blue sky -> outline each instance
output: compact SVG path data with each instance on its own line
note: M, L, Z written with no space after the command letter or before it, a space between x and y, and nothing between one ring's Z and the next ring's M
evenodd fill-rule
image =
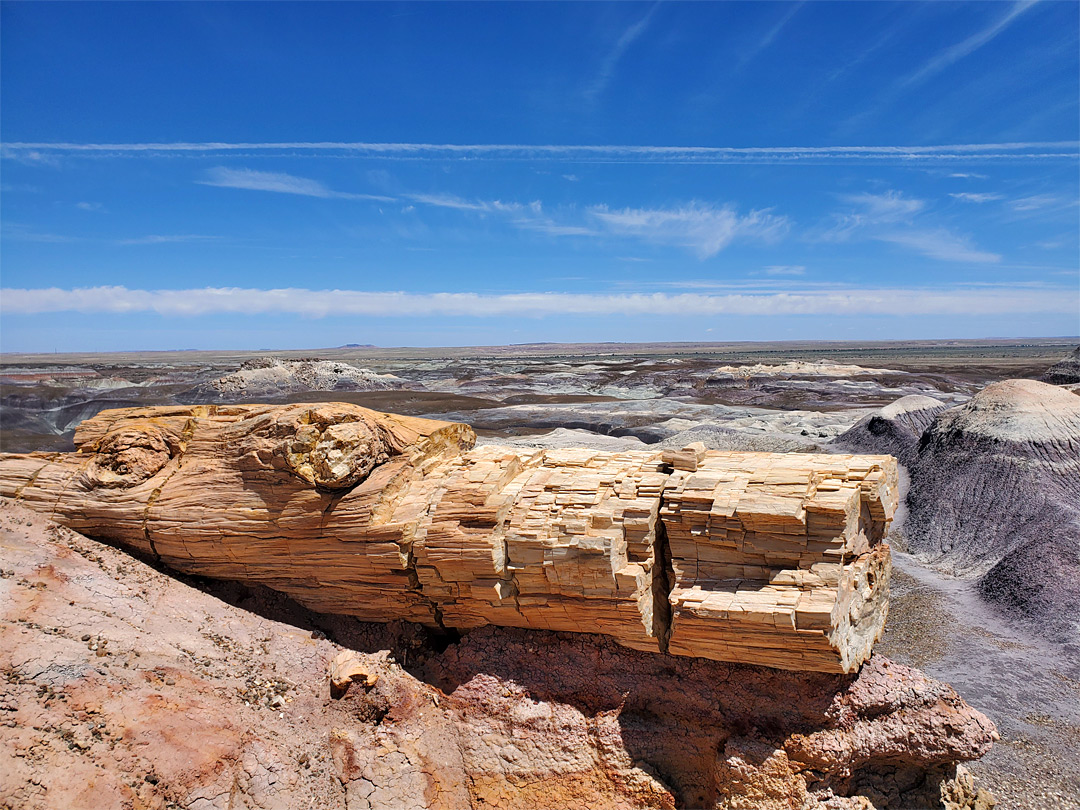
M1080 334L1078 3L1040 2L463 3L0 3L1 350L24 351L202 348L311 348L345 344L452 345L561 341L951 338Z

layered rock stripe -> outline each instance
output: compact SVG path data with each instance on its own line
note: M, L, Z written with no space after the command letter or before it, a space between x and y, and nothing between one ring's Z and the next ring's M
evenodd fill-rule
M431 626L466 629L488 625L606 634L629 648L798 670L850 672L868 657L887 616L888 547L883 541L897 503L897 467L892 457L716 452L694 446L675 452L522 449L492 446L472 450L476 435L466 425L385 414L346 404L163 407L106 411L79 426L74 453L0 454L0 492L78 531L154 557L182 572L270 586L316 611L351 615L367 621L409 620Z

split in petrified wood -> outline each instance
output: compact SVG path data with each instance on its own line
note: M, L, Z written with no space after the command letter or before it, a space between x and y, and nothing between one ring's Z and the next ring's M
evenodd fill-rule
M883 540L897 503L897 467L892 457L716 452L693 446L677 452L472 448L476 436L465 425L379 413L347 404L165 407L106 411L78 427L75 453L0 454L0 491L84 534L152 555L179 571L270 586L317 611L352 615L370 621L406 620L461 629L495 625L607 634L629 648L791 669L849 673L868 657L886 619L889 552Z

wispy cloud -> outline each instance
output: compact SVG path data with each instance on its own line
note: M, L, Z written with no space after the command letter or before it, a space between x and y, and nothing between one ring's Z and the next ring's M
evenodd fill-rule
M554 236L599 236L599 232L593 228L581 223L562 221L558 221L546 213L539 201L534 201L513 216L510 222L518 227L543 233Z
M950 178L973 179L988 179L988 176L984 174L968 172L955 172L948 175Z
M179 243L206 241L211 241L219 239L221 237L195 234L186 234L164 235L153 234L144 236L124 239L115 240L115 244L124 246L137 245L149 245Z
M755 210L740 216L734 208L694 202L677 208L634 209L628 208L611 210L604 206L596 206L589 209L590 215L600 222L603 228L613 234L628 236L659 244L675 245L691 249L701 258L708 258L716 254L738 237L773 242L785 233L789 224L785 217L775 215L767 210Z
M218 236L194 234L177 234L167 235L155 234L126 238L88 237L65 235L38 231L19 223L5 223L2 232L3 239L45 243L92 243L122 246L150 245L219 240ZM86 209L96 211L96 208Z
M216 167L208 171L205 178L196 182L203 185L280 193L322 198L333 198L392 202L396 198L379 195L359 194L332 190L318 181L283 173L221 167Z
M896 190L878 194L869 193L846 195L841 198L856 206L856 210L833 215L834 225L817 237L822 241L843 242L855 239L867 239L899 245L928 257L945 261L976 263L995 263L1001 260L1001 255L977 249L967 237L958 235L939 225L927 224L924 214L927 205L924 200L907 197Z
M527 204L497 200L470 200L449 194L407 194L408 198L421 204L467 212L502 215L509 224L523 229L541 232L555 236L593 236L598 235L595 230L584 225L571 222L560 222L545 213L541 201L534 201Z
M1037 0L1021 0L1012 4L1004 14L993 23L943 51L923 65L920 69L903 80L899 85L903 87L918 84L936 74L990 42L1007 28L1022 14L1033 6Z
M46 232L42 232L21 223L5 222L0 233L3 239L28 242L51 243L64 243L76 241L74 237Z
M975 203L983 203L995 201L1003 199L1003 195L995 193L973 193L961 192L959 193L950 193L950 196L961 201Z
M524 206L517 203L505 203L499 200L486 201L480 200L468 200L455 195L443 193L415 193L403 195L411 200L425 205L452 209L457 210L487 213L494 212L503 213L520 211Z
M943 228L928 230L919 229L878 234L874 238L879 241L897 244L934 259L956 262L995 263L1001 260L1001 255L975 248L967 238L959 236Z
M130 289L116 286L70 289L3 289L0 310L10 316L72 311L108 314L151 312L173 316L284 314L317 317L336 315L378 317L462 316L467 317L599 315L651 316L786 315L800 314L845 315L1011 315L1029 313L1073 313L1078 303L1075 288L1038 288L1014 286L943 289L885 288L875 289L839 289L713 295L703 294L598 294L532 293L489 295L470 293L438 293L424 294L343 290L213 288L172 290Z
M104 212L104 206L99 202L79 202L74 205L80 210L90 212Z
M842 198L863 208L863 216L874 222L891 222L907 219L925 208L925 201L907 197L900 192L891 190L880 194L865 193L846 195Z
M926 205L924 200L907 197L900 192L891 190L880 194L865 193L842 195L841 199L855 206L855 210L832 215L836 223L819 237L822 241L833 242L846 242L854 235L865 234L868 230L911 220L914 215L924 209Z
M801 265L775 265L763 268L763 272L767 275L772 276L800 276L804 275L806 271L806 267Z
M0 192L5 193L40 193L40 188L39 187L27 184L22 184L0 183Z
M1010 205L1013 210L1024 212L1031 211L1060 206L1067 204L1075 204L1075 202L1070 202L1058 196L1050 194L1039 194L1020 198L1011 201Z
M734 70L739 71L773 43L795 14L799 11L804 3L800 2L792 5L766 33L758 43L744 56L737 63Z
M643 18L624 29L609 52L605 55L596 76L585 92L585 96L590 99L594 99L604 91L613 79L618 65L629 48L647 29L659 3L654 3Z
M1 144L0 149L0 157L29 165L45 165L55 168L60 166L59 158L62 151L49 149L39 150L31 147L23 148L8 148L8 144Z
M773 163L871 160L904 162L971 160L976 158L982 161L1077 160L1080 156L1080 141L1058 141L904 146L827 146L727 147L721 146L462 144L348 142L294 142L48 143L13 142L4 145L3 157L14 157L27 152L55 155L147 156L183 154L201 156L246 152L265 154L289 152L291 157L313 156L334 153L349 157L397 157L439 160L464 157L524 161L549 161L553 159L582 162L665 163ZM329 190L317 183L315 189Z
M690 250L702 259L714 256L734 240L742 238L773 242L785 233L789 225L788 220L767 210L754 210L742 216L734 207L697 202L666 208L634 208L612 209L605 205L589 206L583 210L573 207L549 213L538 200L528 203L467 199L448 194L408 194L407 198L417 203L467 212L499 215L512 226L553 236L610 237L630 238L651 244L670 245Z

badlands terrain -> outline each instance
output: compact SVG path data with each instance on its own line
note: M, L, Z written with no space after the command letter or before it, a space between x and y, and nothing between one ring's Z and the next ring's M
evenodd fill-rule
M372 624L332 612L315 613L262 585L178 575L151 553L140 561L52 523L16 490L0 511L4 670L0 801L14 807L88 807L87 783L103 797L96 806L159 807L538 807L551 805L593 807L935 807L990 807L990 790L1004 808L1080 807L1080 488L1080 377L1076 340L778 344L541 345L469 349L383 349L359 346L304 352L190 352L62 356L4 355L0 364L0 449L7 453L74 450L77 426L106 409L209 404L343 402L380 411L471 424L482 449L586 448L637 457L700 443L700 451L893 454L901 464L900 506L887 539L893 550L891 601L883 638L858 673L791 672L624 648L606 636L488 626L462 633L400 622ZM327 694L326 670L344 670L343 694Z

